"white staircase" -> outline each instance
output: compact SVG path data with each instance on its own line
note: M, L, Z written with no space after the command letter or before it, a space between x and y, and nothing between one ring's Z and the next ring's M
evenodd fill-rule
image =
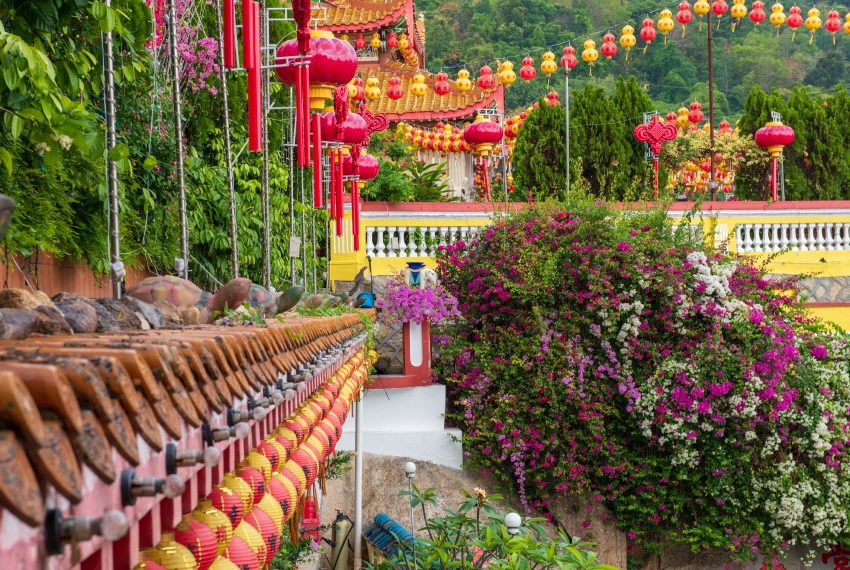
M460 429L444 429L444 419L446 386L436 385L407 388L382 389L380 380L376 377L369 390L365 391L362 408L363 414L363 451L367 453L413 458L457 469L462 468L463 452L461 443L453 438L461 439ZM354 421L349 421L337 447L341 450L354 450Z

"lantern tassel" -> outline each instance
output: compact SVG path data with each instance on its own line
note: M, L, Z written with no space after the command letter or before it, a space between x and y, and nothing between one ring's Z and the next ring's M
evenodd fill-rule
M646 51L649 45L649 41L645 46L643 50L643 53L645 56L646 52Z
M731 27L731 31L734 33L736 29L737 21L739 20L734 20Z
M589 76L593 77L592 76L592 70L593 66L591 62L589 65Z
M666 47L667 41L667 34L664 34L664 44Z
M812 33L810 37L810 38L809 44L811 45L813 41L814 35L814 33Z
M795 37L796 32L796 28L792 33L792 37L791 41L793 42Z
M833 42L834 47L836 45L836 41L835 34L833 34L832 36Z
M779 35L779 27L776 27L776 36L778 39Z
M718 16L717 26L716 30L720 31L720 26L721 22L720 21L722 16Z
M682 25L682 38L684 38L685 37L686 25Z
M628 47L626 50L626 54L625 61L628 61L629 51Z
M701 32L702 30L702 26L703 20L701 15L700 17L699 27L698 31Z

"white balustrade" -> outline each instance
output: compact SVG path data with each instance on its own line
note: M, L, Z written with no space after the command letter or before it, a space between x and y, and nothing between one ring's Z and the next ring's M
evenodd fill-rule
M475 238L480 230L480 226L365 226L365 247L367 256L374 257L432 257L436 255L439 246L457 242L461 240L468 243Z
M792 251L817 251L850 250L850 223L840 222L827 222L825 223L786 223L766 224L758 223L737 225L735 229L736 248L738 253Z

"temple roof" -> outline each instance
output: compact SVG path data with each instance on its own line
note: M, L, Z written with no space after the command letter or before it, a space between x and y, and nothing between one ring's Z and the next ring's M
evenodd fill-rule
M383 70L371 69L361 69L363 81L376 76L379 80L382 93L381 97L374 101L367 101L367 107L370 112L384 114L390 122L403 121L425 121L469 118L480 109L488 107L495 103L499 107L504 107L504 86L498 81L493 89L484 90L476 87L463 94L458 90L454 81L449 81L450 93L441 97L432 90L435 79L434 74L412 68L406 65L388 61ZM415 97L411 92L410 87L413 77L417 72L422 74L428 87L426 95L422 97ZM397 100L390 99L386 94L389 84L389 79L394 76L401 78L401 85L404 91L404 96Z

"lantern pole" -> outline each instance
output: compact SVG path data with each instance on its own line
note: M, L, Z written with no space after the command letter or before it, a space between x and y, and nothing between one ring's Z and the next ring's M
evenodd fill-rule
M110 276L113 299L120 299L122 295L122 282L124 275L124 269L120 251L118 173L116 164L112 157L107 152L107 175L109 222L109 234ZM103 34L104 71L106 124L107 132L107 151L111 151L116 145L116 119L114 81L113 37L111 32ZM105 6L110 7L112 0L105 0Z
M708 15L708 82L709 104L709 123L710 145L710 179L711 201L715 200L716 187L715 176L715 135L713 126L714 124L714 97L713 74L713 58L711 10L709 10Z
M184 169L184 154L183 141L182 110L180 95L180 60L178 59L177 36L176 0L169 0L169 16L168 27L171 63L173 75L172 80L172 89L174 113L176 147L177 155L176 165L178 178L179 204L180 252L182 260L182 268L180 263L175 264L180 277L188 280L189 272L189 254Z
M268 111L270 104L269 72L263 69L270 65L270 51L266 48L269 44L269 16L266 1L262 0L260 7L260 27L261 49L262 59L256 63L260 68L261 77L262 125L262 154L261 187L261 208L263 223L262 258L262 278L263 286L268 290L271 286L271 233L269 183L269 156L268 123ZM255 56L260 58L260 53Z
M565 78L565 87L566 131L565 139L566 157L565 163L566 181L566 187L567 195L569 195L570 189L569 157L570 152L570 113L569 90L569 67L568 65L564 68L566 69Z
M780 157L781 161L779 165L780 171L781 198L784 203L785 199L785 187L784 166L784 151L780 153Z

